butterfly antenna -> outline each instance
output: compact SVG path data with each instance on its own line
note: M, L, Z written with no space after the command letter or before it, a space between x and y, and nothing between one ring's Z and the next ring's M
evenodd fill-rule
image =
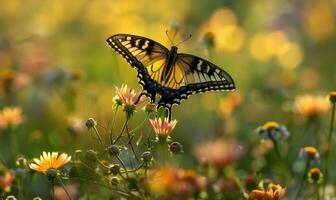
M180 42L175 46L177 46L183 43L188 40L193 36L190 34L189 37L188 37Z
M165 31L167 32L165 32L167 37L169 40L172 46L174 46L172 39L169 37L168 30Z

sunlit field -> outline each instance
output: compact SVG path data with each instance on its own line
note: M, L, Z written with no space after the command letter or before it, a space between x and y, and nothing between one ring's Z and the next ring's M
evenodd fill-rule
M336 99L336 0L295 0L291 1L271 0L236 1L196 0L136 0L85 1L49 0L42 1L0 0L0 199L69 200L124 199L187 200L196 199L225 200L336 200L336 152L334 120ZM173 44L178 46L178 53L191 54L209 61L227 72L234 81L236 90L226 91L212 91L190 95L188 99L173 107L170 120L166 109L157 105L163 95L155 88L150 90L157 94L155 103L149 97L141 96L142 89L134 63L128 62L118 53L112 49L106 41L111 36L119 33L137 35L152 39L170 49ZM124 37L135 45L147 46L151 43ZM140 67L150 70L143 60L133 55ZM189 68L197 70L205 62L194 62ZM191 71L188 67L180 71L182 79ZM148 76L162 86L167 82ZM174 91L180 91L181 86L175 86ZM201 73L210 74L211 68ZM152 54L146 48L147 56Z

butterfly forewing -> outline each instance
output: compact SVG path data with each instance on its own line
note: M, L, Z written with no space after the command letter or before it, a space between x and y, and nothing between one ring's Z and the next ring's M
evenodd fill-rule
M133 35L125 34L118 34L114 35L107 39L108 44L116 51L124 57L132 66L137 68L149 66L156 62L160 60L164 60L169 51L166 48L160 44L148 38Z

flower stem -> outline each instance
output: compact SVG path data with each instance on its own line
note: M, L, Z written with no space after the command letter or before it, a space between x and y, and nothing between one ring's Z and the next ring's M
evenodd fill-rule
M63 183L62 179L58 177L59 182L60 182L62 187L67 195L69 199L70 200L72 200L70 195L67 190L64 183Z
M136 154L135 151L134 147L133 146L132 141L133 137L130 136L130 131L129 133L128 128L126 125L126 130L129 141L128 143L130 146L133 154L137 161L139 161L139 159Z
M332 135L334 127L335 109L335 103L332 103L332 109L330 125L329 133L328 138L328 146L326 154L327 154L326 156L325 173L325 180L323 184L323 188L322 197L324 198L327 182L328 182L330 158L331 151L332 139Z
M129 119L127 116L126 119L120 132L118 136L113 143L114 144L116 144L118 142L122 135L125 129Z
M320 200L320 196L319 185L318 184L314 184L316 185L316 200Z
M276 138L274 138L274 136L269 132L268 131L268 136L269 136L274 146L274 149L276 154L280 161L282 160L282 159L279 149L278 144L276 140Z
M308 159L307 158L305 167L304 172L302 178L300 182L299 188L297 193L295 199L296 200L300 197L305 181L306 176L309 166L310 160Z
M149 114L147 114L145 119L136 127L128 132L131 133L132 133L136 131L142 127L144 123L148 120L149 116Z
M95 126L93 127L95 132L97 136L99 141L104 149L106 148L104 143L103 142L98 130L97 129Z
M55 200L55 195L54 184L54 180L55 179L51 180L51 190L52 200Z
M125 171L127 179L129 177L128 174L127 168L126 167L124 163L120 157L118 156L116 156L116 157L123 167Z
M113 144L113 138L112 135L113 137L113 132L115 124L117 112L119 107L119 105L117 105L115 109L114 116L113 114L112 124L109 136L110 143Z

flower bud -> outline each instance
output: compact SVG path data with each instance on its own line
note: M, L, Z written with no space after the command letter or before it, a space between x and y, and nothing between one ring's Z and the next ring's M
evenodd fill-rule
M336 103L336 91L331 92L329 94L329 98L332 103Z
M183 146L178 142L172 142L169 147L170 151L174 154L178 154L183 153Z
M120 165L119 164L115 164L113 165L109 168L109 172L113 174L114 175L115 175L119 174L120 170Z
M85 124L88 129L95 127L97 124L97 122L92 118L88 118Z
M154 103L150 103L146 105L145 110L148 114L149 113L157 112L157 105Z
M85 158L89 161L93 162L97 161L97 152L95 152L95 151L91 149L91 150L86 151L85 154Z
M20 158L17 158L16 162L16 166L22 168L23 168L27 167L27 159L23 157L18 157Z
M146 163L150 162L151 161L153 157L151 152L149 151L147 151L143 153L141 157L142 157L142 160Z
M119 156L120 154L120 150L118 146L116 145L110 145L108 148L108 153L112 156Z
M111 181L111 185L117 186L119 183L119 179L116 177L112 177Z

